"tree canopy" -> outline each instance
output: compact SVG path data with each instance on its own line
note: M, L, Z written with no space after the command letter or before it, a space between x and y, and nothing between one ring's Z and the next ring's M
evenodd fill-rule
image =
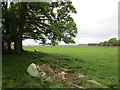
M112 38L107 41L101 42L97 45L100 46L120 46L120 40L117 40L117 38Z
M11 51L11 42L14 42L14 48L15 52L20 53L22 50L23 52L22 45L22 40L26 39L30 38L28 39L40 40L42 44L46 44L46 41L49 40L51 41L50 44L55 46L56 45L60 42L58 41L63 41L66 43L75 43L74 41L74 37L76 37L77 32L77 28L75 23L73 19L70 14L71 13L77 13L73 5L72 6L72 2L18 2L16 3L10 2L10 5L8 5L8 2L2 2L2 12L3 10L2 17L2 34L3 48L5 51L4 43L7 43L7 47L8 51ZM53 12L56 10L57 13Z

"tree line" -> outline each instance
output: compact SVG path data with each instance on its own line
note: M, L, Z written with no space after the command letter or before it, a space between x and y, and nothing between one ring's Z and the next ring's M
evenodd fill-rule
M117 38L112 38L107 41L101 42L97 45L100 46L120 46L120 40L117 40Z
M75 43L74 41L74 37L76 37L77 32L77 28L75 23L73 19L70 14L71 13L77 13L74 6L73 7L72 2L8 2L2 2L2 51L5 52L11 52L11 44L12 42L14 46L14 50L16 53L20 53L24 51L22 45L22 40L27 39L41 40L41 44L47 44L48 39L49 40L51 45L57 45L60 41L64 41L66 43ZM56 9L56 13L55 11Z

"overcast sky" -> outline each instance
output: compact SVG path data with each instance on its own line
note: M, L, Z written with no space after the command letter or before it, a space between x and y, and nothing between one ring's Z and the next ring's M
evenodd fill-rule
M73 4L77 11L77 14L72 14L72 18L73 17L76 24L77 24L78 32L77 37L73 40L75 40L76 44L85 43L99 43L99 42L107 40L113 37L118 37L118 1L120 1L120 0L72 0ZM34 40L32 40L28 39L30 40L25 40L23 41L23 45L36 45L39 43L35 43ZM65 43L61 42L60 45Z

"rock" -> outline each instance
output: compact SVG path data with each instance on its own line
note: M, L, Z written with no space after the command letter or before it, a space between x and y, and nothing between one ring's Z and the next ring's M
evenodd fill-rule
M65 72L63 71L62 70L61 75L62 79L65 79Z
M36 77L43 78L47 80L50 80L50 77L48 76L53 76L54 74L54 73L50 67L50 66L45 64L39 65L37 65L33 63L29 65L27 69L27 71L31 76Z
M46 73L48 77L49 76L53 76L55 74L51 67L49 65L43 64L42 65L38 65L41 70L42 71Z
M35 77L39 77L39 72L36 66L37 65L33 63L29 65L27 69L27 71L31 76Z
M78 76L78 78L84 78L85 76L79 73Z
M60 69L64 71L70 71L68 69L62 68Z
M39 75L40 76L43 78L46 78L46 73L42 71L41 71Z
M98 85L102 85L94 80L89 80L87 81L92 82Z

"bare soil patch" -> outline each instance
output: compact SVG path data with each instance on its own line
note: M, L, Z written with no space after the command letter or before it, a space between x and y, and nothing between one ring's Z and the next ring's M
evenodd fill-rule
M42 70L41 71L45 73L46 78L49 77L50 78L55 77L55 81L59 83L63 83L64 84L64 88L85 88L76 84L81 81L78 79L82 78L91 82L97 85L101 85L100 86L102 85L93 79L89 77L87 77L80 73L77 74L73 73L69 73L65 71L69 71L67 70L69 69L61 68L61 70L51 68L50 66L46 64L41 64L43 65L37 65L38 69Z

